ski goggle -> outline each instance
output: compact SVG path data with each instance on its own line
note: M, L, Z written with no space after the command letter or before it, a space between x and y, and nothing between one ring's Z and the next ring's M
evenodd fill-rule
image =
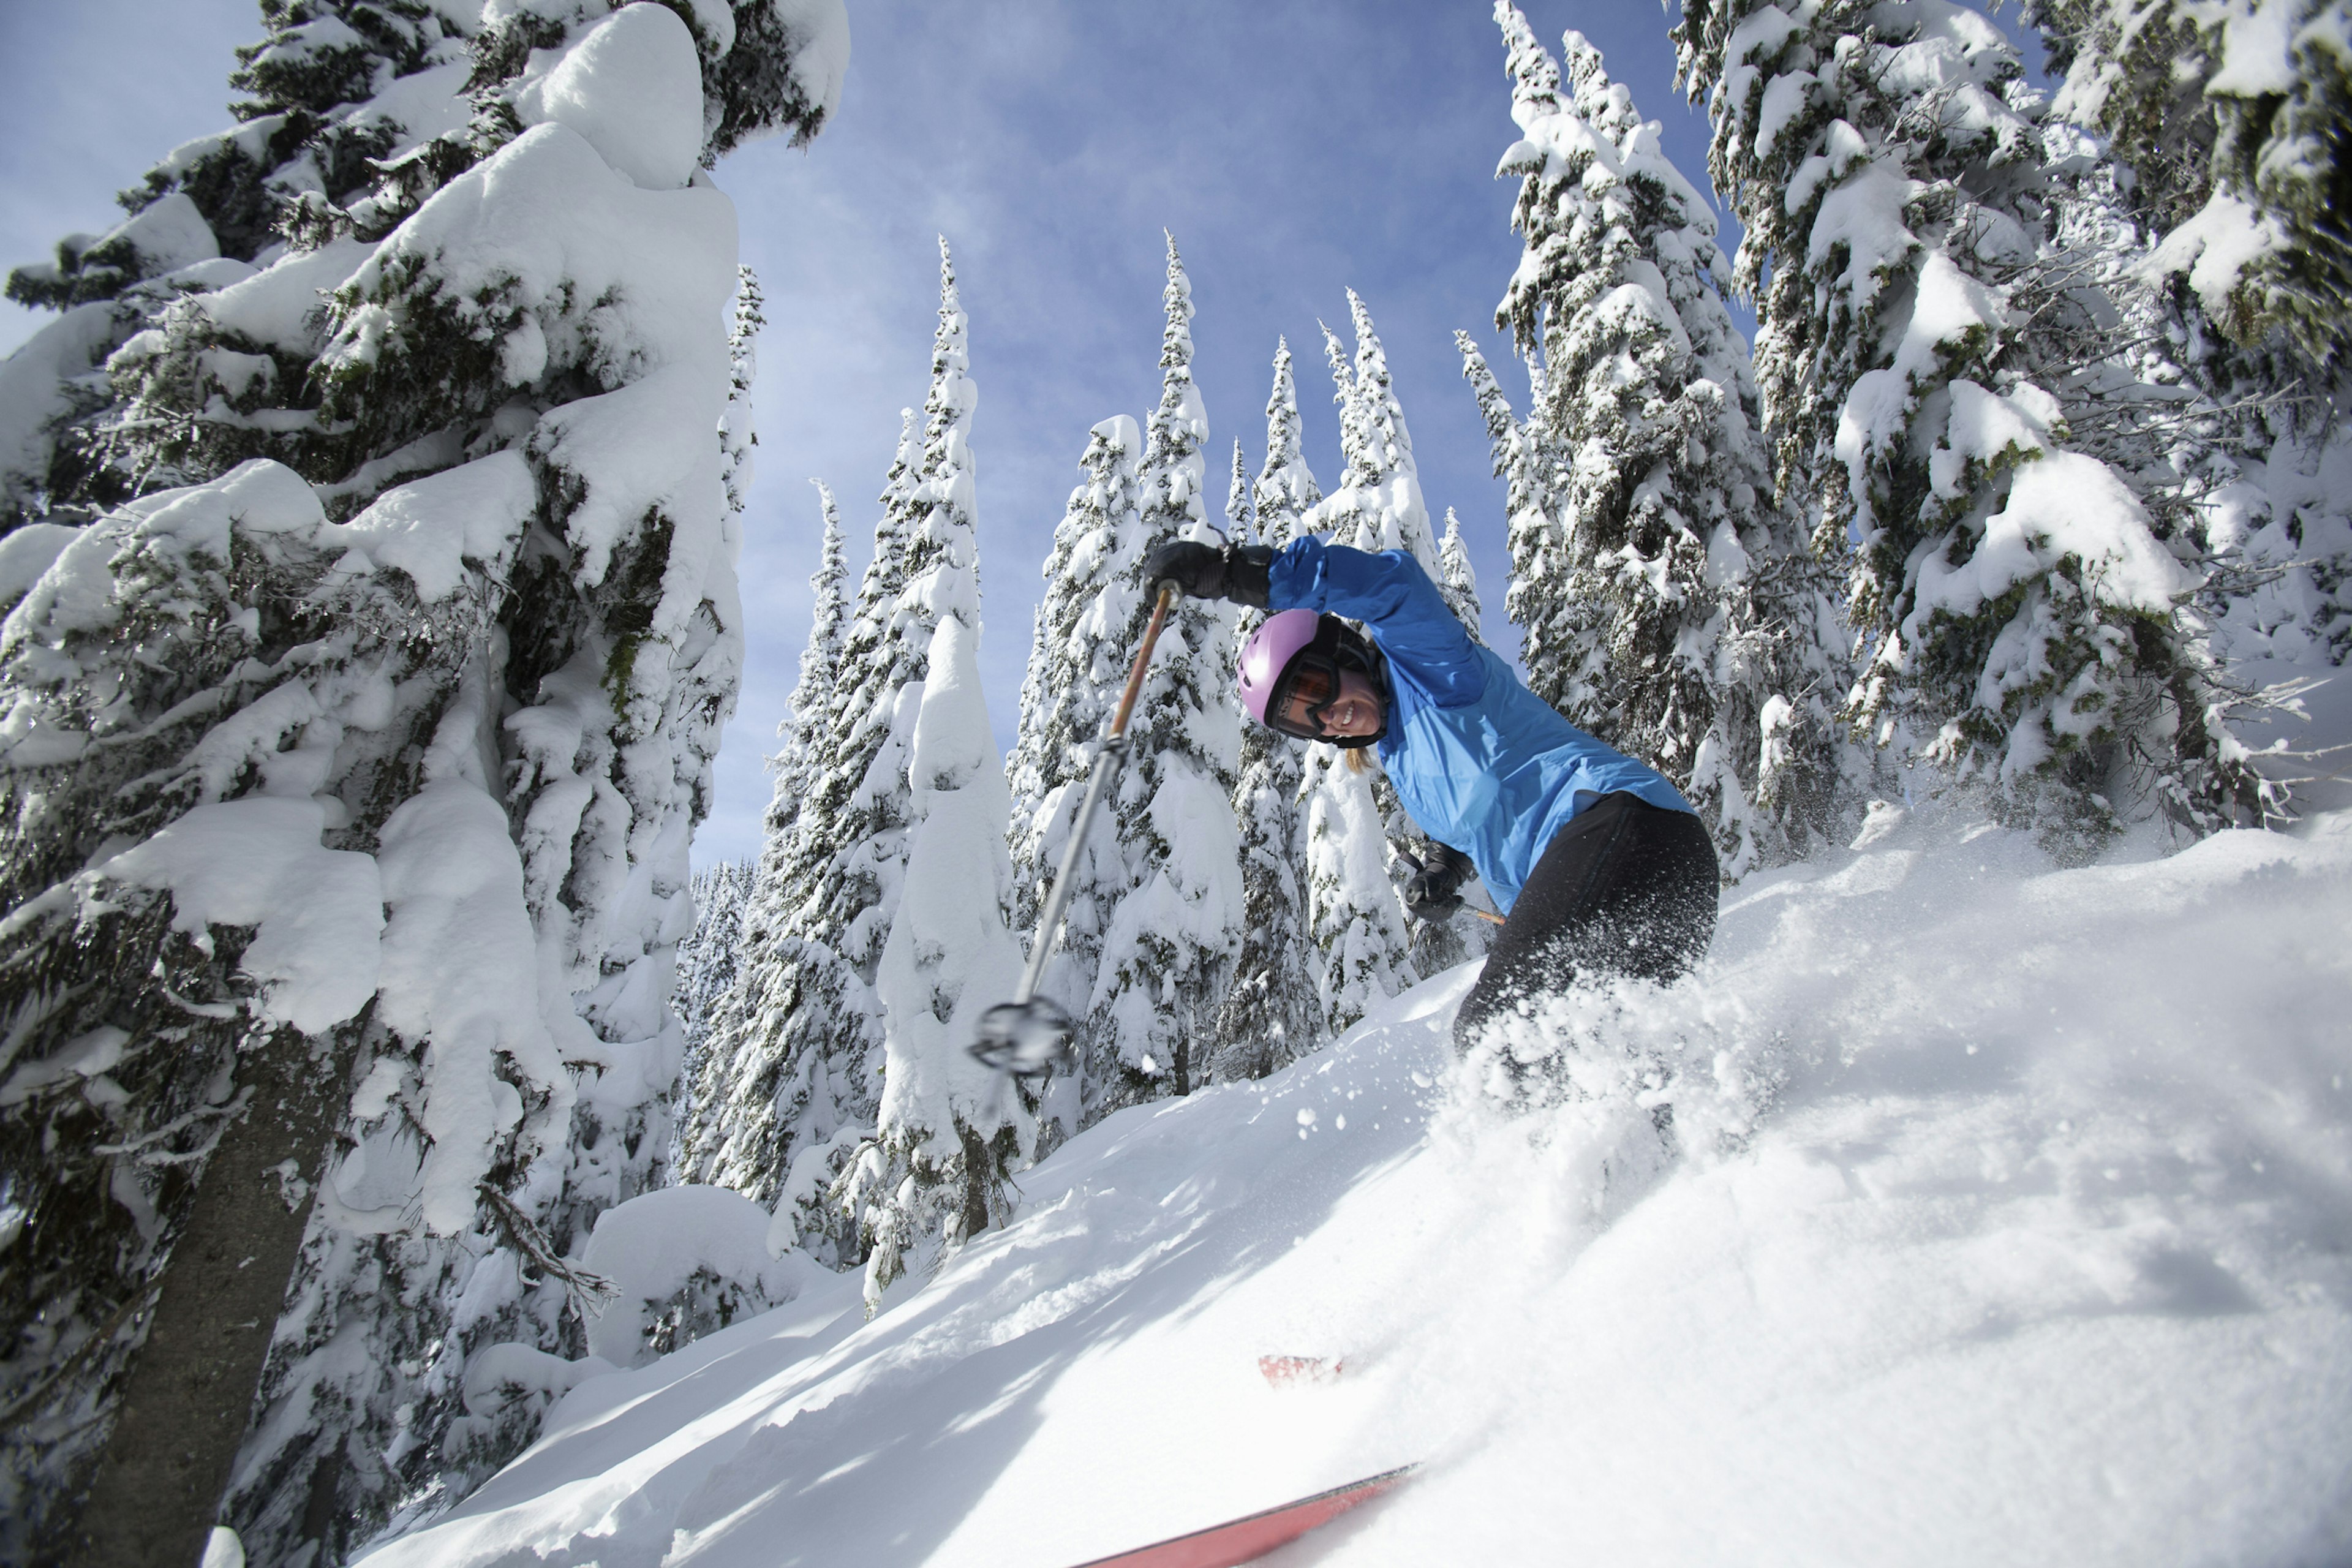
M1340 693L1339 671L1336 659L1310 647L1295 656L1284 672L1266 709L1266 723L1282 733L1307 740L1325 740L1325 721L1329 708Z
M1370 736L1337 737L1327 733L1328 710L1341 698L1341 659L1319 646L1311 645L1295 656L1282 674L1267 705L1265 722L1279 732L1306 741L1322 741L1348 749L1371 745L1386 733L1386 706L1383 702L1381 728Z

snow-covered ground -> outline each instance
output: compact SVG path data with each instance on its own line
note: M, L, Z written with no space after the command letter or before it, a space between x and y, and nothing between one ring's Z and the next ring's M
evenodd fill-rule
M2343 1563L2352 1544L2352 816L2322 816L2292 835L2229 833L2170 858L2054 872L2019 837L1879 817L1860 850L1745 883L1730 896L1707 968L1676 990L1589 1000L1546 1029L1580 1039L1581 1095L1507 1110L1489 1062L1455 1066L1445 1029L1466 970L1412 991L1331 1048L1275 1078L1120 1113L1025 1176L1019 1220L893 1292L869 1323L852 1277L641 1369L591 1379L554 1408L541 1442L437 1527L382 1547L370 1564L1064 1566L1417 1458L1431 1465L1408 1489L1265 1560L1274 1564L1592 1563ZM1658 1061L1676 1068L1671 1153L1628 1081ZM1331 1357L1337 1377L1269 1387L1260 1355Z

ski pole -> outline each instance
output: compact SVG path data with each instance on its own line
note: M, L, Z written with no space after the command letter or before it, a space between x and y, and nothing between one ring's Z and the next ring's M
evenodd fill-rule
M1087 787L1041 919L1039 930L1013 1001L1017 1006L1031 1001L1056 938L1073 888L1085 837L1104 793L1122 766L1129 748L1126 731L1160 634L1177 591L1173 584L1162 584L1118 704L1090 773Z
M1122 766L1129 749L1127 731L1158 638L1179 592L1174 583L1162 583L1126 684L1108 729L1099 747L1055 879L1050 889L1021 980L1012 1001L991 1009L981 1020L981 1038L970 1048L973 1056L991 1066L1023 1074L1045 1070L1065 1057L1072 1019L1058 1006L1036 996L1036 988L1055 943L1075 882L1087 833L1102 798Z

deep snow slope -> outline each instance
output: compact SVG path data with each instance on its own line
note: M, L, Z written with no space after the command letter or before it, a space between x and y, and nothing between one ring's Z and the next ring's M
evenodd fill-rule
M2320 818L2294 836L2230 833L2167 859L2054 872L2008 834L1924 829L1885 817L1864 849L1741 885L1703 974L1673 991L1582 999L1522 1043L1577 1042L1577 1093L1506 1108L1492 1061L1454 1065L1444 1028L1466 971L1412 991L1328 1051L1273 1079L1121 1113L1025 1176L1023 1215L862 1318L854 1278L643 1369L592 1379L555 1408L541 1442L436 1527L381 1548L370 1564L1065 1566L1416 1458L1433 1463L1407 1490L1266 1561L1340 1568L1434 1563L2343 1563L2352 1547L2352 817ZM1260 1354L1343 1358L1335 1380L1268 1387ZM1672 1150L1644 1106L1660 1065L1674 1070Z

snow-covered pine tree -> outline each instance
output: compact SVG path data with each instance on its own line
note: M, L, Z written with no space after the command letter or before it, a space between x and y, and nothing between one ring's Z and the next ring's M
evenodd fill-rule
M795 810L816 770L824 764L823 747L839 679L839 664L847 613L844 531L834 492L821 479L810 480L819 494L823 522L818 570L812 575L813 617L788 717L780 729L785 745L774 763L779 781L770 818L783 815L778 807L788 804Z
M1226 521L1224 530L1228 538L1236 541L1255 539L1255 515L1244 449L1238 437L1233 445L1224 511Z
M1436 543L1419 482L1411 437L1393 388L1383 349L1363 300L1352 289L1347 291L1356 344L1352 366L1342 367L1344 350L1335 335L1324 329L1339 408L1344 469L1339 489L1318 505L1308 530L1370 552L1402 548L1412 552L1434 581L1443 575Z
M1129 890L1107 910L1095 986L1087 1006L1080 1070L1084 1121L1166 1093L1184 1094L1208 1081L1217 1006L1240 942L1243 918L1239 838L1232 802L1239 745L1238 713L1229 696L1234 657L1234 610L1222 603L1181 599L1171 611L1131 725L1131 752L1097 832L1117 844ZM1097 650L1103 689L1114 698L1151 613L1150 585L1142 580L1142 561L1155 547L1178 538L1214 541L1204 510L1206 414L1192 374L1192 289L1171 235L1168 239L1160 402L1146 420L1134 534L1114 557L1110 579L1084 619L1083 633Z
M1007 924L1013 888L1007 841L1010 799L981 683L975 472L969 431L978 390L970 376L966 328L945 239L941 239L941 300L919 475L910 497L915 520L905 544L906 582L892 616L901 665L911 672L898 706L916 705L903 755L889 759L895 777L868 776L873 795L900 796L901 842L868 858L888 928L875 963L874 992L882 1010L887 1056L877 1131L838 1184L841 1200L856 1212L867 1257L865 1296L870 1312L889 1285L1005 1217L1004 1177L1034 1152L1037 1121L1018 1085L968 1056L981 1012L1005 999L1021 958Z
M766 324L763 294L752 268L739 266L733 321L730 334L730 395L720 422L721 480L730 523L729 544L740 560L741 519L748 509L757 437L752 395L757 374L757 337Z
M728 980L701 1006L699 1032L688 1019L690 1108L680 1135L680 1181L715 1181L772 1204L789 1164L788 1125L779 1119L774 1060L759 1026L780 963L797 966L801 952L791 933L792 916L809 895L811 857L805 851L804 806L825 771L847 619L843 528L834 493L814 479L824 521L818 569L810 579L814 595L812 622L786 718L778 726L782 746L770 763L776 781L765 818L762 851L749 876L729 935L739 952L726 966Z
M1104 640L1099 602L1139 537L1138 465L1145 445L1138 421L1122 414L1094 426L1079 462L1087 479L1071 491L1043 571L1045 586L1036 615L1023 689L1020 725L1007 767L1014 800L1009 836L1014 872L1013 929L1024 938L1034 937L1042 904L1060 865L1097 742L1108 725L1127 666L1118 648ZM1040 991L1076 1013L1094 994L1102 940L1111 912L1132 886L1123 847L1098 828L1082 856L1059 942L1041 979ZM1047 1147L1079 1130L1085 1114L1078 1081L1059 1076L1046 1087L1043 1139Z
M874 1135L882 1091L883 1034L873 983L878 886L860 874L872 857L865 835L898 836L901 824L878 813L870 782L903 776L905 731L914 718L896 616L909 578L908 554L924 455L915 409L902 409L899 444L881 492L874 546L841 641L830 705L820 721L813 715L806 791L796 805L771 802L758 882L746 920L740 982L722 1002L711 1029L712 1096L686 1139L686 1178L730 1186L773 1208L776 1242L797 1244L834 1268L852 1267L866 1258L857 1216L833 1197L833 1187L861 1145ZM867 961L864 967L847 952L854 935Z
M1298 855L1298 801L1301 764L1298 744L1263 725L1243 720L1233 807L1239 833L1244 921L1239 949L1218 1016L1213 1076L1221 1080L1265 1076L1313 1049L1319 1040L1319 1008L1310 963ZM1278 350L1268 410L1269 457L1256 488L1276 507L1264 542L1278 548L1296 536L1297 493L1313 486L1297 452L1296 400L1286 346ZM1240 542L1258 539L1253 489L1236 440L1226 509L1228 536ZM1262 624L1264 612L1244 609L1236 628L1237 644Z
M2352 31L2342 3L2256 10L2170 0L2126 7L2105 0L2032 0L2024 7L2049 46L2052 69L2065 77L2053 109L2105 138L2114 205L2137 222L2137 236L2108 224L2102 281L2121 305L2128 337L2144 342L2120 397L2087 412L2104 426L2122 426L2157 457L2140 489L2179 495L2220 564L2201 598L2214 620L2214 647L2225 658L2327 666L2352 654L2352 421L2345 419L2340 332L2311 326L2344 320L2351 261L2338 213L2346 204L2340 129L2347 113L2347 68L2338 41Z
M1317 952L1320 1034L1328 1037L1343 1032L1381 1002L1403 991L1421 978L1412 961L1412 935L1391 870L1393 850L1389 839L1389 816L1377 797L1371 776L1349 768L1337 749L1318 743L1308 746L1302 766L1300 837L1311 940Z
M2218 334L2181 333L2202 354L2150 354L2156 387L2177 396L2195 385L2199 396L2147 418L2110 396L2095 414L2124 414L2118 423L2132 438L2121 458L2153 457L2154 479L2176 479L2171 495L2187 509L2215 564L2197 602L2210 622L2215 652L2231 667L2231 679L2255 687L2277 676L2297 679L2286 665L2317 672L2352 660L2352 426L2344 395L2311 396L2301 380L2280 381L2273 373L2294 363L2278 353L2241 353ZM2176 320L2203 313L2176 294L2157 302L2162 315Z
M1439 542L1442 574L1439 585L1450 607L1475 642L1485 643L1480 624L1483 611L1475 572L1454 509L1449 506L1445 513L1445 527Z
M1542 363L1548 397L1529 411L1530 445L1563 456L1546 510L1557 520L1558 541L1515 573L1523 609L1552 636L1539 693L1581 728L1675 774L1684 773L1715 708L1704 676L1712 660L1717 595L1702 586L1713 525L1738 530L1727 519L1686 519L1683 493L1698 488L1669 466L1696 444L1703 461L1721 416L1724 389L1704 377L1654 253L1662 234L1685 272L1704 268L1715 247L1705 206L1655 147L1633 148L1640 123L1628 94L1611 94L1596 52L1574 32L1564 40L1570 84L1517 9L1496 0L1521 140L1507 151L1497 173L1522 176L1512 223L1527 247L1496 313L1523 358ZM1715 510L1728 513L1738 472L1711 474ZM1672 657L1696 636L1691 658Z
M1262 541L1278 548L1300 536L1300 519L1322 500L1322 494L1304 458L1293 356L1285 339L1278 338L1267 411L1267 450L1251 493Z
M1756 368L1782 492L1814 510L1816 551L1850 553L1848 612L1871 645L1848 710L1884 744L1900 738L1951 769L2006 819L2036 823L2054 853L2092 853L2126 816L2158 808L2198 829L2262 810L2261 792L2221 721L2208 653L2177 607L2196 584L2164 527L2116 469L2078 447L2051 385L2074 374L2086 345L2025 307L2054 255L2052 169L2039 122L2045 110L2000 31L1980 14L1925 1L1784 10L1751 0L1694 0L1675 28L1685 84L1710 97L1713 174L1747 225L1735 281L1763 295Z
M2219 68L2203 87L2216 111L2213 193L2201 212L2179 226L2201 231L2203 255L2224 269L2214 251L2243 253L2247 215L2257 215L2260 253L2239 262L2234 281L2189 272L2189 283L2230 333L2243 343L2273 332L2282 334L2329 389L2340 391L2352 366L2343 349L2343 324L2352 317L2352 243L2344 215L2352 195L2352 149L2347 149L2346 126L2352 123L2352 4L2345 0L2305 0L2260 6L2231 16Z
M238 50L236 129L186 143L116 199L131 216L103 236L71 235L57 245L54 262L16 268L6 281L7 298L64 313L0 367L0 531L19 522L77 523L143 490L224 473L243 457L280 452L249 414L296 397L314 344L224 342L210 364L179 363L183 376L205 375L224 401L217 411L189 396L183 428L162 439L125 420L124 386L110 384L110 357L134 337L166 331L181 300L243 282L284 251L286 224L305 196L347 204L376 185L378 164L400 164L467 132L469 20L421 4L270 4L262 9L269 37ZM211 325L202 311L181 331Z
M681 1034L667 1007L674 948L688 917L687 850L741 656L724 479L734 215L698 169L714 111L739 134L816 128L836 87L846 20L836 5L775 14L759 0L735 13L592 5L481 28L422 5L283 5L246 72L259 111L159 168L116 248L69 247L46 302L108 312L76 352L123 351L61 403L40 377L80 369L47 349L8 361L15 507L42 528L0 642L10 801L0 1005L16 1022L0 1121L5 1185L27 1215L1 1297L7 1423L4 1555L51 1561L79 1505L89 1562L193 1560L218 1509L260 1561L338 1562L407 1498L429 1508L500 1462L524 1430L453 1447L470 1355L499 1340L538 1353L576 1351L588 1282L572 1261L596 1213L661 1178Z
M2107 138L2128 171L2119 192L2133 215L2158 231L2169 230L2202 207L2212 190L2216 117L2205 86L2221 62L2228 8L2189 0L2023 0L2021 9L2046 42L2048 71L2063 81L2052 107Z
M1658 122L1642 120L1626 88L1609 79L1598 50L1574 31L1563 37L1564 75L1508 0L1496 0L1521 138L1504 155L1500 172L1522 176L1513 220L1527 248L1496 315L1525 358L1540 363L1545 397L1530 413L1525 447L1562 456L1538 513L1558 526L1526 528L1513 608L1545 631L1544 696L1583 729L1668 773L1706 819L1729 876L1803 855L1825 828L1841 763L1832 710L1841 660L1805 566L1802 533L1772 501L1744 345L1716 289L1715 220L1705 200L1662 153ZM1500 403L1489 377L1481 401ZM1507 405L1488 417L1510 426Z
M1311 934L1319 958L1318 984L1323 1034L1340 1034L1380 1001L1400 993L1420 977L1412 962L1412 935L1397 890L1389 827L1397 811L1385 780L1349 766L1339 749L1318 743L1307 748L1300 785L1304 819L1300 839ZM1444 572L1420 489L1410 440L1369 311L1352 289L1348 295L1358 344L1352 363L1336 333L1323 328L1339 416L1344 468L1339 488L1301 516L1297 528L1359 549L1409 551L1434 580Z
M2290 0L2283 5L2205 4L2193 0L2028 0L2022 8L2050 47L2050 68L2065 79L2053 107L2106 138L2126 172L2118 195L2134 215L2170 240L2158 272L2178 279L2225 334L2250 348L2276 333L2323 380L2344 370L2340 325L2352 311L2352 245L2342 218L2352 164L2342 133L2352 107L2352 8L2343 0Z
M1569 574L1563 530L1553 514L1565 484L1565 464L1538 445L1549 426L1534 415L1520 423L1474 338L1458 329L1454 336L1488 434L1494 474L1506 481L1507 546L1513 568L1505 600L1506 616L1522 631L1519 662L1530 689L1566 711L1565 695L1579 689L1578 658L1585 642L1580 636L1579 606L1551 587ZM1532 409L1540 410L1547 402L1540 355L1526 358Z
M692 922L677 947L671 1005L681 1025L683 1044L677 1116L680 1133L695 1113L698 1078L706 1059L706 1041L717 1007L734 983L739 967L741 925L755 876L752 863L721 862L689 879ZM741 518L748 506L756 436L752 396L756 375L756 337L765 323L762 294L751 268L739 267L733 325L730 333L730 395L720 422L721 471L730 553L740 552Z
M751 862L723 861L695 873L688 883L695 915L692 927L678 943L671 1005L680 1023L684 1042L683 1081L699 1094L698 1069L705 1059L707 1037L717 1005L735 983L740 965L741 925L753 882L754 868ZM682 1122L692 1120L694 1101L690 1097L680 1111Z

